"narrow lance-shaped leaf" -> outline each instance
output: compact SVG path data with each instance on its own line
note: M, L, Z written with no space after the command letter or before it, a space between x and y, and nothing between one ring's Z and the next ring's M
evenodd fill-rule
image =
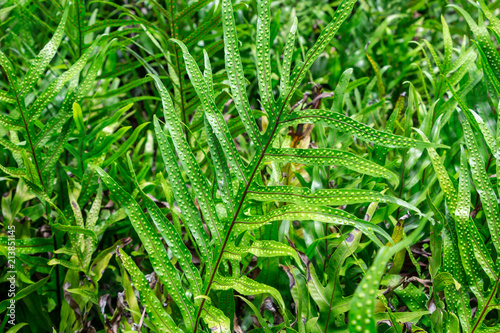
M369 333L376 332L376 321L374 317L375 313L375 301L381 278L385 272L387 263L393 255L411 245L422 232L426 224L424 221L408 238L390 247L384 247L380 249L375 259L363 279L357 287L351 303L351 310L349 313L349 333Z
M119 248L117 254L123 265L130 275L134 286L138 292L143 306L148 314L149 317L156 329L162 332L174 332L179 333L184 332L179 328L178 328L173 320L163 307L163 306L152 290L149 286L149 283L131 258L126 253L123 249Z
M259 150L262 146L260 135L247 97L245 81L238 44L238 42L231 0L222 0L222 17L224 37L225 62L235 107L237 110L248 134L251 140Z
M149 122L144 122L135 128L133 132L127 140L126 142L121 144L119 149L103 163L102 167L106 167L112 163L121 156L134 144L142 129L148 125L149 125Z
M430 42L424 39L423 41L427 46L431 54L431 55L435 62L441 74L443 72L442 68L443 68L441 61L434 48ZM430 70L432 74L434 73L432 68L431 66Z
M157 76L151 75L154 79L162 100L165 121L175 147L178 153L181 162L190 179L202 213L209 227L213 237L216 239L215 245L216 249L220 248L223 241L221 233L223 229L222 225L218 218L214 203L211 199L210 194L210 188L205 177L198 164L183 134L181 125L173 106L172 101L167 90Z
M492 69L496 77L500 79L500 68L498 65L500 62L500 56L496 50L491 40L486 26L488 25L484 24L483 16L479 14L479 23L476 23L467 11L460 7L453 4L449 6L456 9L464 18L467 22L470 28L474 34L480 47L485 54L490 64L492 64Z
M279 291L274 288L261 283L255 281L251 279L246 276L242 276L238 278L222 277L224 276L217 275L214 279L213 290L226 290L233 289L239 293L245 295L270 294L278 303L281 309L283 314L285 315L285 307L284 302Z
M288 115L286 119L280 122L280 128L287 128L298 124L311 123L320 123L354 135L360 139L378 144L384 146L394 148L409 148L413 147L417 148L436 147L446 148L446 146L417 140L388 133L379 131L356 121L349 117L327 110L313 109L315 110L306 110L294 112Z
M182 238L151 198L142 190L137 180L130 157L128 157L128 161L130 172L132 173L134 182L152 219L163 238L169 246L177 260L192 288L195 297L201 294L203 285L198 270L193 266L191 254L182 240Z
M215 307L208 304L205 304L201 311L201 317L205 322L209 328L211 332L216 333L230 333L230 319L225 316L223 312L219 309Z
M476 44L477 50L481 57L481 63L483 70L487 77L491 82L497 94L497 96L500 96L500 83L498 79L495 75L491 67L485 54L479 45Z
M99 217L99 214L102 202L103 194L102 187L102 183L99 183L99 186L93 203L87 215L86 222L86 227L91 230L94 230L97 221Z
M1 50L0 53L0 65L4 70L4 72L7 77L9 83L12 90L14 90L14 93L17 94L17 88L18 90L17 83L17 79L15 76L15 72L13 66L11 62Z
M452 85L457 85L464 77L476 63L477 55L471 48L469 51L462 54L453 64L459 63L459 66L453 74L449 80ZM461 65L460 62L464 62Z
M156 117L154 117L154 127L160 150L171 185L174 196L184 217L184 222L188 227L192 234L200 250L201 256L208 269L212 269L212 249L209 245L209 239L203 227L203 223L195 206L181 173L179 166L173 156L175 156L174 151L170 143L162 129Z
M8 129L15 130L19 130L23 128L23 126L19 120L11 118L11 117L4 115L0 114L0 124Z
M78 238L78 243L73 244L74 246L78 246L83 256L83 259L81 263L83 268L87 269L92 257L93 249L94 244L97 244L97 238L93 230L87 229L84 224L83 219L82 213L77 200L74 196L72 190L70 190L68 185L68 189L71 207L72 207L76 222L77 226L62 225L59 227L53 226L60 230L67 232L76 234ZM89 236L91 237L85 237L85 235Z
M204 78L209 90L210 96L215 96L214 92L214 88L213 85L214 85L211 65L209 56L206 50L207 49L203 49L204 67L204 72L203 74Z
M273 114L276 117L275 111L272 109L275 103L272 90L270 51L270 43L272 42L270 39L270 0L259 0L257 3L257 12L258 18L257 23L256 58L257 74L260 96L260 100L265 112L269 115Z
M469 228L470 200L470 188L468 171L465 154L462 148L460 170L460 177L457 206L454 215L459 247L461 262L463 266L468 284L478 301L478 309L479 311L484 308L485 302L483 294L483 289L484 283L482 279L482 275L478 264L474 257L474 250L469 238L471 236Z
M498 200L492 185L487 175L485 164L480 154L474 134L468 121L462 116L460 118L462 124L462 128L464 132L464 137L469 153L469 162L472 172L472 177L482 202L493 244L498 253L500 253L500 212L498 204Z
M276 104L281 109L277 112L279 117L289 101L289 99L294 93L306 75L308 70L330 42L336 34L342 24L350 14L357 0L343 0L335 12L331 22L323 29L319 37L313 46L308 50L303 63L299 63L293 70L291 78L291 83L286 94L279 98Z
M399 179L395 173L375 163L348 152L331 149L308 149L280 148L267 149L264 160L267 161L290 162L312 165L330 166L334 165L343 166L351 170L364 174L370 175L374 177L380 177L388 179L396 187L399 183Z
M64 84L81 71L87 62L95 46L99 40L99 38L94 41L94 42L76 62L65 72L51 83L45 90L35 101L29 108L27 117L30 122L35 121L39 117L43 110L52 100L51 96L54 96L63 88Z
M350 80L353 70L351 67L343 72L335 89L334 94L333 103L331 108L331 112L342 113L343 107L344 102L345 92Z
M16 239L15 242L16 255L31 254L49 252L54 252L54 243L52 238L46 239L47 238L33 237L35 238L20 239ZM7 250L11 241L8 237L0 237L0 248Z
M248 198L258 201L272 201L297 203L295 204L340 206L344 205L369 202L375 202L391 204L395 204L413 211L420 215L422 214L419 209L403 200L389 195L385 195L375 191L360 189L331 189L319 190L312 192L310 189L293 186L276 186L258 187L254 186L249 189L248 194Z
M258 240L253 242L250 246L236 246L230 243L226 248L224 252L224 258L231 259L241 260L241 256L245 254L250 253L258 257L267 257L288 256L292 257L296 261L297 265L301 266L303 264L297 254L297 251L291 247L283 243L275 241L269 240Z
M500 159L500 148L492 132L488 127L485 122L477 113L472 110L469 110L474 118L484 139L490 150L493 155L497 160Z
M14 97L13 97L7 92L3 90L0 90L0 101L3 102L11 104L14 104L16 101Z
M428 146L427 150L430 156L433 167L435 171L442 190L445 194L447 199L447 203L450 210L453 211L455 210L457 198L457 193L454 186L450 179L445 167L439 156L434 148ZM417 132L420 134L424 141L428 142L427 138L423 132L417 129Z
M205 129L207 137L207 141L212 158L211 160L214 166L216 177L216 184L220 191L220 194L229 215L234 216L235 203L233 201L233 186L227 162L221 147L214 134L207 119L205 117Z
M492 13L492 12L483 0L479 0L479 3L483 12L488 20L489 20L489 25L499 36L500 34L500 19Z
M280 81L280 99L284 100L286 94L289 89L290 83L290 74L292 61L292 57L294 52L294 46L297 33L297 26L298 24L297 17L294 17L292 23L287 39L284 50L283 57L282 69Z
M376 75L376 82L378 90L379 98L382 102L385 98L385 87L383 83L382 76L381 72L378 66L371 56L370 56L368 52L365 52L366 56L368 59Z
M43 145L50 139L52 134L57 132L71 116L71 111L74 103L80 103L80 102L93 86L97 73L101 68L108 48L111 43L107 43L100 51L98 56L92 63L90 67L87 71L84 80L80 83L76 89L67 94L60 111L57 116L53 117L48 121L40 132L35 136L34 145L36 147Z
M235 222L235 231L253 230L274 221L289 220L312 220L327 223L342 225L347 225L355 227L360 230L379 246L383 246L382 242L375 235L374 231L381 235L387 240L392 242L391 238L383 229L378 226L362 220L342 210L321 206L299 205L287 205L262 216L239 217Z
M50 273L49 275L34 283L16 292L14 297L10 298L4 298L0 303L0 313L3 313L10 305L12 300L17 301L18 301L29 295L37 290L43 286L47 283L51 276Z
M247 182L245 175L242 168L243 164L232 138L230 131L224 119L222 114L216 105L211 93L210 95L209 85L204 79L198 66L183 43L177 40L174 40L180 47L183 52L184 59L186 64L186 69L193 85L206 111L205 116L209 122L222 147L231 168L237 178L243 183Z
M156 273L167 289L175 302L178 305L187 328L193 327L194 323L194 307L187 298L180 282L180 278L177 271L174 266L170 261L161 241L148 220L135 200L116 183L105 171L94 165L95 169L101 177L111 193L124 208L132 224L148 253L152 265Z
M42 74L56 53L63 36L65 26L69 11L69 7L66 7L60 22L51 39L44 47L33 61L25 77L21 83L21 91L18 97L22 97L29 93L35 85Z
M444 48L444 60L442 66L442 73L444 76L447 72L451 64L452 48L452 41L449 29L445 19L441 14L441 22L443 26L443 30Z
M454 220L447 213L446 218L446 228L442 230L443 244L443 271L450 273L460 284L465 285L465 273L463 267L457 264L460 260L458 245L458 240L455 228ZM434 148L427 148L435 171L442 190L446 194L447 205L450 211L455 211L457 204L458 194L447 172L442 160ZM469 298L466 291L462 288L458 291L452 286L445 287L445 296L449 301L450 307L459 315L463 329L469 333L470 327L471 309L469 305ZM416 130L422 137L424 141L429 141L422 131Z
M117 27L128 26L143 23L141 24L149 25L144 22L145 21L139 21L136 16L135 18L137 19L109 19L101 20L94 24L90 26L85 27L83 31L84 35L87 34L108 28L113 27Z

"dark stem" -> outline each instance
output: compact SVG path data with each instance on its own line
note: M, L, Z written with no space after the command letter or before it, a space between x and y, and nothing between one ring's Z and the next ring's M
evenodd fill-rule
M26 132L29 144L30 144L31 151L37 172L42 188L45 192L45 188L40 169L38 163L34 146L33 145L27 122L18 97L17 90L12 86L13 90L19 110L21 114L23 120L24 128Z
M495 285L487 301L478 318L471 332L472 333L474 333L483 320L483 318L487 313L487 311L490 306L489 304L491 303L493 297L494 298L495 297L500 279L500 274L499 274L496 280Z

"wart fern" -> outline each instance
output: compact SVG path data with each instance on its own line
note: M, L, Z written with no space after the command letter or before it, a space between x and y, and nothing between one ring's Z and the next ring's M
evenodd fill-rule
M391 237L379 226L332 207L363 202L395 204L421 214L417 208L396 197L365 189L327 189L314 192L307 188L287 185L269 185L261 175L263 168L270 165L279 172L279 164L292 162L320 166L342 166L359 174L385 179L396 187L400 179L390 169L349 152L328 148L310 149L288 148L278 140L281 130L299 124L319 124L348 133L361 140L390 148L433 148L437 145L376 130L340 113L343 101L337 101L335 110L304 110L292 112L290 106L293 96L312 65L335 35L354 7L356 0L344 0L305 57L291 69L296 29L296 19L291 28L284 53L279 89L273 87L270 64L270 0L258 0L256 62L262 111L265 115L259 124L248 100L231 0L222 0L222 17L226 71L234 105L256 154L246 163L242 160L221 109L217 107L209 58L205 52L205 69L203 73L183 42L173 39L182 52L187 72L201 104L198 110L202 116L214 179L207 178L184 135L183 126L169 93L157 75L150 74L156 84L163 106L164 126L158 117L154 118L155 133L175 200L180 211L186 232L193 242L202 261L199 266L193 264L190 253L177 226L172 224L136 180L136 191L130 195L101 168L95 167L113 197L124 207L148 254L155 272L166 287L179 317L168 315L147 285L144 277L127 254L121 249L119 255L141 296L141 300L155 330L162 332L197 332L202 330L201 317L212 332L230 332L235 300L231 292L228 297L233 304L233 312L222 304L232 289L242 295L268 294L274 298L284 319L276 328L281 329L298 323L299 331L306 332L302 317L292 321L291 312L276 289L248 278L240 268L241 255L249 253L264 257L289 255L309 281L316 278L305 256L292 247L276 241L255 241L251 232L273 221L293 220L304 221L312 220L330 224L349 226L357 230L358 243L362 233L381 248L384 242L392 242ZM319 317L315 329L323 331L336 327L328 307L320 306ZM256 202L278 202L274 209L265 212ZM409 239L388 252L392 253L408 245ZM339 94L343 96L344 86L339 88ZM348 301L342 312L349 311ZM162 239L167 243L169 251L165 249ZM133 175L133 166L130 161L129 166ZM139 194L140 200L135 200L135 194Z

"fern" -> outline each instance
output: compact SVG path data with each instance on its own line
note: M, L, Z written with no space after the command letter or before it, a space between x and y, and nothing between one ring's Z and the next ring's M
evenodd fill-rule
M257 40L264 44L257 47L257 66L263 111L269 124L266 129L259 128L248 100L233 15L233 5L227 0L222 1L222 15L226 68L233 100L241 122L255 148L255 154L248 163L244 163L237 150L229 127L216 103L209 59L206 55L204 75L182 41L173 39L182 52L187 72L202 107L208 146L216 178L212 180L207 178L184 135L183 124L168 91L158 76L151 73L163 104L164 126L155 116L154 123L157 140L175 199L181 211L186 228L192 236L202 259L201 267L194 267L180 235L135 182L142 199L138 201L99 167L95 168L117 201L123 205L133 225L147 250L155 272L167 288L184 320L173 323L170 319L163 321L170 331L182 330L192 332L200 331L200 317L212 331L229 332L229 319L218 308L223 304L215 304L214 296L226 290L234 290L243 295L270 294L277 302L287 328L291 323L288 312L279 292L270 286L248 279L240 269L238 260L244 252L266 257L288 255L296 258L295 249L285 244L265 243L266 251L256 250L264 245L250 238L250 231L276 220L312 220L355 227L379 246L383 245L377 234L392 243L390 236L381 228L345 212L327 206L361 202L379 202L400 205L419 212L416 208L402 200L373 191L338 189L311 193L304 189L288 186L266 186L259 177L260 171L266 164L295 162L311 165L341 165L357 173L386 178L396 186L399 180L392 171L349 152L323 149L280 148L277 138L281 128L297 124L321 122L362 139L385 147L398 148L436 147L436 145L375 130L339 113L325 110L305 110L292 113L289 106L292 97L311 66L334 36L353 8L355 1L344 0L335 13L331 23L325 28L302 62L298 62L290 75L287 71L290 66L295 29L293 24L285 55L279 97L275 100L270 74L269 1L260 1ZM284 202L286 206L261 214L250 213L253 200ZM172 265L158 235L154 232L155 228L160 232L175 257L179 259L180 270ZM138 285L143 283L132 263L124 257L125 266ZM187 189L182 173L187 175L196 200L196 205ZM169 318L167 313L149 313L154 319ZM143 212L140 201L150 214L151 221ZM201 227L206 223L210 236ZM140 290L147 299L148 290ZM185 275L185 281L178 279L181 274ZM130 171L133 175L133 165L129 163ZM398 247L410 243L410 238Z
M25 96L31 91L43 74L44 70L55 55L62 38L69 10L65 10L58 27L55 31L52 38L40 52L31 65L21 82L17 78L12 64L5 54L0 51L0 65L8 78L9 90L3 92L4 98L16 108L8 115L0 115L1 124L11 130L11 141L3 139L0 143L15 154L19 167L15 172L8 168L0 166L7 173L15 177L20 177L30 182L40 190L50 196L52 190L53 168L59 157L71 131L71 123L66 123L72 114L72 104L80 102L91 87L104 58L106 47L102 48L100 52L94 56L92 64L88 67L85 80L77 87L72 87L66 94L59 113L43 124L39 119L46 107L59 93L68 81L79 75L90 58L97 44L98 40L65 72L52 81L46 89L29 105L25 104ZM17 132L21 134L25 142L24 146L20 144Z

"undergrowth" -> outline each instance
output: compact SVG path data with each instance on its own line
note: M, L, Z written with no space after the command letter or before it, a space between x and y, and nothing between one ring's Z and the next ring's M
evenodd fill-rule
M105 1L0 1L0 178L2 235L0 242L2 331L10 332L363 332L448 332L487 333L500 332L499 300L500 196L500 143L498 114L500 91L500 3L480 1L308 1L143 1L118 3Z

